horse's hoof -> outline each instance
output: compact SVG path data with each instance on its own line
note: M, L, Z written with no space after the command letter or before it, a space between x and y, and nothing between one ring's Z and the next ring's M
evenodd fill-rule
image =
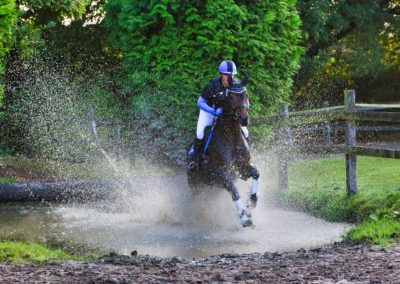
M247 208L252 209L253 209L257 206L257 202L259 198L259 194L257 193L253 194L249 194L247 200Z
M248 227L253 226L253 221L250 219L247 220L243 223L242 224L243 227Z
M252 226L253 224L252 220L251 219L251 214L248 213L244 210L242 210L242 211L239 217L240 217L240 221L242 226L245 227Z

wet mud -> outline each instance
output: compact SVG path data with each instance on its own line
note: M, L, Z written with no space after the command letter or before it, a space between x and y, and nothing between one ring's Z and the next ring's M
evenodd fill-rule
M0 283L213 283L217 282L240 283L400 283L400 248L374 248L337 244L330 247L306 250L302 248L294 252L277 253L225 254L196 259L180 258L165 258L137 255L135 251L129 256L120 255L113 253L106 255L94 262L82 262L70 261L62 263L26 264L0 264Z

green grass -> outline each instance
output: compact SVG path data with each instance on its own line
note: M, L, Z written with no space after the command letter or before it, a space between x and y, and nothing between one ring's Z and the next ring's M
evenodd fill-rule
M0 177L0 183L8 183L15 182L18 181L14 178L4 177Z
M0 243L0 262L15 262L15 263L36 261L40 262L52 260L58 261L73 260L82 260L93 259L97 257L95 254L85 256L81 256L71 255L59 249L55 249L51 248L35 243L29 243L17 241L4 241Z
M353 229L348 232L347 237L348 240L370 243L368 244L390 245L395 240L400 237L400 224L399 220L394 218L389 217L385 217L380 219L374 220L368 220L360 224Z
M400 161L395 159L389 159L366 157L357 157L357 171L358 193L351 197L346 196L345 163L344 158L326 159L320 160L291 162L289 166L289 188L279 195L282 202L326 219L330 221L345 221L359 224L345 235L345 240L364 241L371 243L382 244L399 241L400 231L399 221L400 217Z

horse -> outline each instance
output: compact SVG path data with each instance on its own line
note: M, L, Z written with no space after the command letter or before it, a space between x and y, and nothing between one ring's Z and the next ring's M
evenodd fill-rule
M223 97L221 104L223 111L219 117L214 119L214 123L212 127L206 131L205 142L206 151L201 163L196 171L187 171L188 184L192 188L196 188L201 185L208 185L224 187L230 194L235 204L240 222L243 227L253 226L253 222L249 213L244 208L238 190L233 182L239 177L245 180L252 177L252 188L247 198L247 207L251 209L256 207L259 196L259 189L258 182L260 174L256 167L251 165L250 153L248 143L242 132L241 126L247 126L249 121L249 115L248 111L249 101L246 87L240 83L236 83L229 87ZM187 163L191 162L190 147L188 147Z

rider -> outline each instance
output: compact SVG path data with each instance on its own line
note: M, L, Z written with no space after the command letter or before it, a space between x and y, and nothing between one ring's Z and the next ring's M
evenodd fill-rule
M237 69L235 63L229 60L225 60L220 64L219 69L220 77L211 79L207 86L203 90L197 102L197 106L200 110L197 124L196 137L194 144L193 162L188 165L189 170L193 170L197 168L201 158L201 154L203 146L204 132L205 128L212 125L215 117L219 117L223 111L220 105L224 99L229 86L239 81L234 78L237 73ZM248 138L248 131L246 127L242 127L242 131L246 139Z

